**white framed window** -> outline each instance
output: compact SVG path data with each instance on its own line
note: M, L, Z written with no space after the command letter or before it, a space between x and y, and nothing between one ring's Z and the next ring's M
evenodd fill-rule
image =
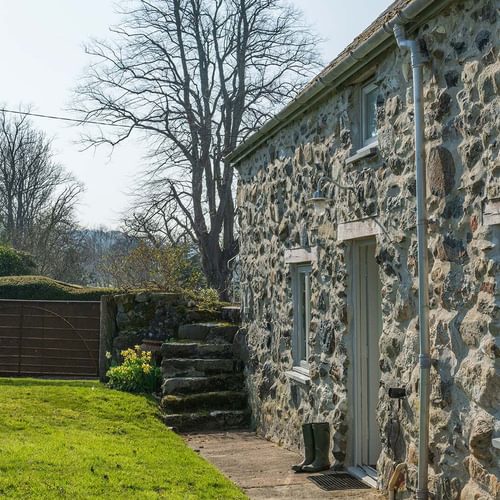
M361 101L360 105L361 111L361 133L362 137L361 146L364 147L374 144L377 140L377 103L376 105L378 91L378 87L372 81L361 88Z
M309 358L309 336L311 316L311 264L302 264L294 266L293 271L293 290L294 327L293 330L292 347L294 364L294 370L300 371L308 375L309 371L308 356Z

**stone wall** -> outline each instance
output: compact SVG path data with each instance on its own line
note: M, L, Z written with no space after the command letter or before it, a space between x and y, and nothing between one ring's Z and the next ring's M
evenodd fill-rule
M349 349L352 309L349 297L351 243L337 241L338 224L374 215L382 230L377 237L377 259L382 287L383 332L380 342L381 379L377 412L384 446L377 466L382 486L386 486L394 463L406 460L408 496L415 489L418 429L418 389L417 273L412 86L409 56L394 48L387 51L373 68L380 89L377 102L379 150L377 156L346 164L357 148L358 127L357 84L347 84L271 138L239 165L238 207L240 212L243 321L249 347L247 372L251 406L258 431L279 444L296 449L301 446L301 423L320 419L331 423L333 457L338 467L346 461L350 428L348 379L351 362ZM492 435L500 436L499 258L500 228L485 217L485 206L500 199L500 171L499 152L500 102L499 21L494 1L455 2L442 14L420 27L416 35L429 59L424 69L426 159L428 176L431 354L430 476L432 491L440 498L472 498L478 492L491 499L499 496L500 454L491 447ZM310 346L311 385L307 388L289 379L284 373L292 368L291 336L294 328L290 268L285 262L285 251L298 247L317 247L318 260L312 263L312 314ZM355 193L327 184L328 196L333 199L325 215L318 218L306 202L323 174L355 187ZM387 396L387 387L405 385L411 390L400 410Z
M106 344L110 346L113 361L120 361L120 353L123 349L141 344L143 340L167 341L176 337L180 325L220 319L222 312L202 309L196 301L181 294L142 291L115 295L109 299L108 307L113 310L115 321L114 327L108 329L112 338L107 340Z

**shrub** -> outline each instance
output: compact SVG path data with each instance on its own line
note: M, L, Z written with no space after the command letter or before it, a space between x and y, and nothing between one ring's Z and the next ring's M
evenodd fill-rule
M8 246L0 245L0 276L16 276L33 274L35 270L36 266L31 255L14 249Z
M130 289L136 289L141 288L162 290L174 293L181 292L185 289L193 289L201 287L204 281L198 264L191 254L191 248L187 245L166 245L157 247L141 240L132 250L127 250L122 254L110 253L104 259L101 270L103 274L109 277L109 282L121 288Z
M123 363L118 366L111 367L107 373L109 387L124 391L136 393L152 393L158 390L161 379L161 372L159 368L153 365L151 352L141 351L140 345L130 348L121 352L123 359Z
M197 305L199 309L210 311L214 311L219 309L223 304L220 300L218 291L212 288L202 288L195 291L188 291L187 294Z
M102 295L106 295L119 293L119 289L105 288L91 288L74 285L54 280L50 278L42 276L8 276L4 277L0 277L0 299L44 300L90 301L99 301Z

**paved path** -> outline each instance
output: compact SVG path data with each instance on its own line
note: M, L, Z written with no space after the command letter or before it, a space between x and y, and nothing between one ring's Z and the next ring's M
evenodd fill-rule
M264 439L257 437L254 433L245 431L196 434L192 434L184 436L188 445L213 464L229 478L244 490L250 499L281 499L298 499L302 500L327 498L336 499L369 500L379 500L385 498L374 490L353 490L333 492L325 492L319 488L307 479L308 474L296 474L290 470L291 465L302 460L298 454L284 449Z

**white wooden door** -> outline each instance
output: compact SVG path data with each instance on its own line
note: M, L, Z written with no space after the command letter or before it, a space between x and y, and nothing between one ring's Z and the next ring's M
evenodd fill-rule
M355 275L355 285L354 290L356 306L354 341L354 376L355 406L354 410L355 422L355 465L365 468L367 471L374 472L379 455L381 451L380 431L376 418L376 412L380 377L379 356L379 341L381 330L381 315L380 282L378 272L378 266L375 260L375 242L371 240L364 240L355 243L354 253Z

